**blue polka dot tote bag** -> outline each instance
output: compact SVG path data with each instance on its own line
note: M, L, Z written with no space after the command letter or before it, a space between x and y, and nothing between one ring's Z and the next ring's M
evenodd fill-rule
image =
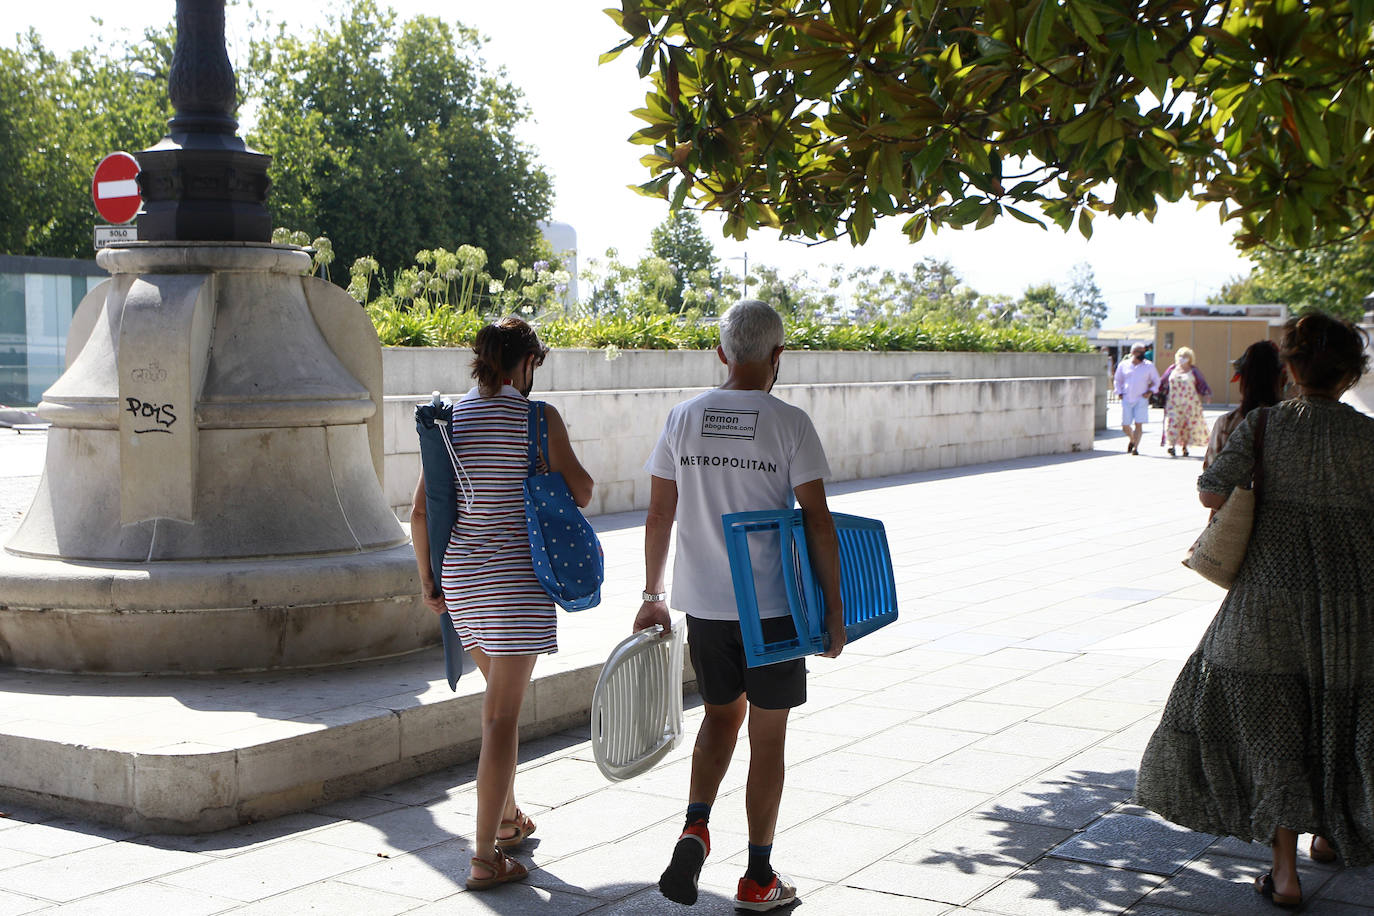
M561 473L537 473L538 454L548 455L547 424L543 402L531 401L529 411L529 441L528 474L523 486L527 528L534 571L546 593L559 605L570 612L598 606L604 574L604 563L602 549L596 534L577 506Z

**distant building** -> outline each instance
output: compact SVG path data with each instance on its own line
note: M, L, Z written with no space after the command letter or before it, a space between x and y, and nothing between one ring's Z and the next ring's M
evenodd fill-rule
M1123 327L1111 328L1073 329L1067 332L1071 335L1084 337L1091 346L1110 356L1112 369L1135 344L1150 345L1154 338L1154 327L1146 321Z
M542 236L548 241L570 276L568 288L563 297L564 307L572 308L578 301L577 237L574 227L567 223L557 222L539 221L537 225Z
M66 337L73 313L88 291L109 277L106 272L90 260L0 255L0 404L29 406L38 403L44 391L55 382L65 368Z
M1233 371L1231 364L1251 343L1266 339L1278 341L1282 326L1289 318L1287 306L1278 304L1229 305L1155 305L1153 294L1146 294L1145 303L1136 308L1137 318L1154 326L1154 360L1161 373L1171 364L1178 349L1187 346L1194 351L1197 365L1213 390L1212 404L1235 404L1240 402L1239 385L1230 381Z

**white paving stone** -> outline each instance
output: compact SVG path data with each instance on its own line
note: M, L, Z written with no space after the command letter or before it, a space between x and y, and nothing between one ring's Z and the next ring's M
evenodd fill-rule
M1197 912L1251 912L1259 903L1246 883L1262 866L1268 850L1166 828L1173 850L1146 863L1152 819L1129 801L1139 758L1176 672L1222 595L1178 566L1179 541L1200 518L1192 489L1197 463L1143 461L1120 454L1119 439L1104 437L1093 454L933 472L834 487L834 509L885 518L895 554L902 618L832 660L812 660L811 701L794 715L773 862L798 880L806 913L920 916L961 912L1022 916L1120 913L1138 902L1142 916L1163 916L1174 903ZM522 744L517 794L540 828L515 854L534 869L533 883L476 895L464 890L475 805L473 761L298 814L201 836L135 836L0 803L0 914L35 912L65 902L59 913L291 914L682 914L653 887L680 828L701 701L688 698L686 741L654 770L625 784L606 783L593 765L585 723L559 724L557 733ZM44 676L7 673L0 680L0 708L26 722L25 735L97 734L102 740L216 742L221 728L265 734L307 731L370 702L394 716L448 694L429 660L415 659L379 677L364 697L337 672L184 683L171 692L160 679L66 679L63 691L43 691ZM599 519L614 576L601 609L560 619L562 651L536 667L536 679L599 661L626 632L634 609L642 531L638 516ZM742 737L712 813L712 840L696 914L733 914L732 896L745 862L748 738ZM1309 912L1371 916L1369 869L1312 873ZM1113 507L1122 489L1146 494L1149 524L1126 527ZM1139 862L1112 837L1123 827L1142 826ZM1166 870L1204 846L1204 853L1166 881L1139 869ZM474 698L481 688L475 675L459 685ZM127 703L128 721L110 721Z

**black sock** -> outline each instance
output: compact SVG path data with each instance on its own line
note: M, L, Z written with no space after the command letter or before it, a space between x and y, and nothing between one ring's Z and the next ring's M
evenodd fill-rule
M686 818L684 829L690 826L697 821L709 822L709 818L711 809L711 805L699 802L694 802L687 805Z
M756 845L751 842L748 846L748 864L745 877L762 886L767 885L772 879L774 873L770 863L772 844L764 845Z

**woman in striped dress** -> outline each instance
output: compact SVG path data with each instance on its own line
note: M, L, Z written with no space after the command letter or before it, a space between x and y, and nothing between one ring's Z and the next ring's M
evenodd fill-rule
M541 587L532 566L523 501L523 481L527 474L529 397L535 372L547 353L533 329L519 318L509 317L481 329L474 344L473 376L479 383L455 404L450 435L471 487L471 506L463 500L445 556L438 586L430 568L423 477L417 487L411 515L412 532L426 603L437 613L449 613L459 636L486 680L482 739L477 778L478 799L472 871L466 886L475 891L528 876L525 866L504 854L504 849L518 845L534 832L535 823L515 805L513 788L518 747L518 716L537 655L557 651L555 606ZM549 455L540 457L541 468L561 473L579 507L591 499L594 482L573 453L565 425L555 408L546 407Z

